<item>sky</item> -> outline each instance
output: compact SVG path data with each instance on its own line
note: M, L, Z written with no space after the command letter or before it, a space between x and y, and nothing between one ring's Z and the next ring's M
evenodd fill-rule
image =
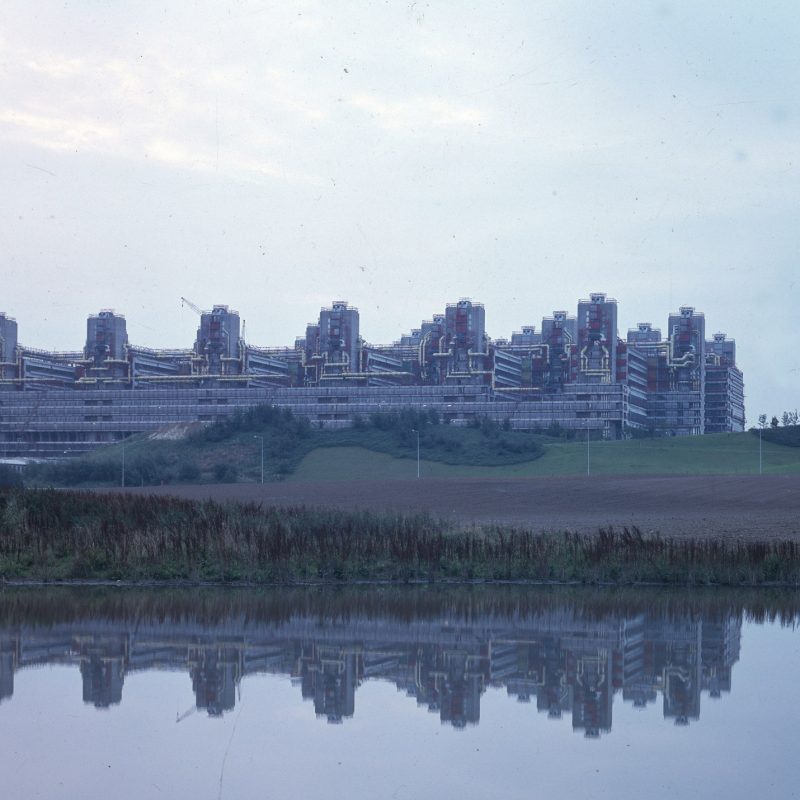
M578 300L598 291L618 300L620 335L645 320L666 331L667 314L687 304L705 313L707 336L721 330L737 340L737 360L744 373L748 422L800 406L800 352L793 341L800 298L800 21L795 2L603 2L330 2L60 2L3 0L0 13L0 309L17 319L22 344L47 349L82 349L87 315L108 307L126 315L130 341L148 347L190 347L198 320L181 296L204 308L226 303L246 320L246 340L264 346L291 344L332 300L346 300L360 309L362 336L370 343L388 343L464 296L485 304L487 333L499 339L560 309L575 313Z

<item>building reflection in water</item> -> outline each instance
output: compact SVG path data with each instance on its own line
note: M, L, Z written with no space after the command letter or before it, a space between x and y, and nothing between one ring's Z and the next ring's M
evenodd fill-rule
M741 623L739 614L711 621L642 615L586 620L577 615L555 611L507 623L496 617L454 623L445 617L408 622L389 619L359 618L329 626L302 615L274 625L237 618L209 627L193 623L84 621L43 627L28 626L0 629L0 701L13 697L15 671L44 664L78 665L82 677L84 702L103 709L121 703L125 677L131 672L156 669L187 670L191 678L197 709L215 718L234 709L242 677L254 674L288 675L299 688L303 699L312 702L317 716L339 724L356 713L356 689L366 680L386 680L451 726L461 728L479 723L481 698L488 687L504 687L508 694L552 720L570 716L572 728L594 738L611 729L614 694L637 707L651 706L661 697L663 716L682 726L699 718L702 692L716 698L731 690L731 669L739 658Z

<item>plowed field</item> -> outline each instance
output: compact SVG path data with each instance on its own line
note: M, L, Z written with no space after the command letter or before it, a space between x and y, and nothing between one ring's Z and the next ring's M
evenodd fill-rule
M147 494L170 494L190 498L210 498L220 501L253 501L274 505L297 505L381 511L422 512L468 524L502 523L540 530L596 531L600 527L636 526L644 532L657 532L665 536L717 537L727 539L800 539L800 476L764 476L622 477L473 478L376 481L337 481L288 483L170 486L132 490Z

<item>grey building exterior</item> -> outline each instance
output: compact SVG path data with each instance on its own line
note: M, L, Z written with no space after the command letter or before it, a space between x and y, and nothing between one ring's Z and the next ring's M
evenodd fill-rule
M56 352L36 350L19 344L15 320L0 313L0 457L50 457L88 449L169 424L212 421L233 411L265 403L280 405L324 427L345 427L357 416L412 407L437 411L442 418L457 425L484 416L517 429L535 430L556 426L616 439L637 431L662 436L741 431L745 426L743 376L736 364L736 344L723 333L706 342L704 316L687 305L668 316L666 335L647 322L619 337L617 302L598 292L578 303L576 317L562 309L543 319L540 330L531 324L507 338L492 339L487 333L485 307L466 298L453 303L390 345L372 345L361 336L358 309L341 300L332 303L292 346L262 347L245 341L238 313L221 304L203 312L192 347L154 350L129 343L125 317L108 310L89 317L83 350Z

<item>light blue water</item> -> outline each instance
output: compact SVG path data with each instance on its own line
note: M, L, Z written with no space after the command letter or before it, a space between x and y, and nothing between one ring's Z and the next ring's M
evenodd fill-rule
M749 621L748 608L700 602L676 610L652 600L613 610L571 596L562 604L551 594L542 603L515 595L499 604L485 591L478 600L438 593L433 602L392 598L384 609L379 594L349 603L338 594L331 614L325 614L326 594L317 592L311 605L296 591L288 603L260 594L204 594L194 613L191 593L182 593L177 605L169 594L95 594L84 604L81 594L0 594L0 770L4 798L232 798L299 797L397 798L662 797L783 798L800 797L797 731L800 714L800 632L790 625Z

